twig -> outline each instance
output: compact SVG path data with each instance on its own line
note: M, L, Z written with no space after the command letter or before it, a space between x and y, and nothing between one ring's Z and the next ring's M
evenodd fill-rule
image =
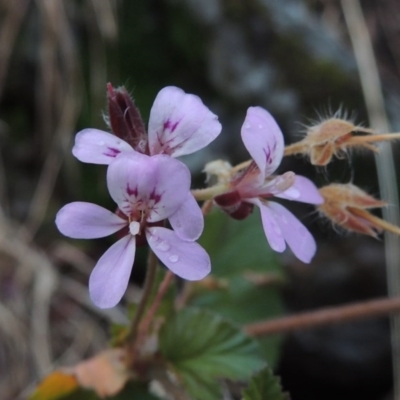
M245 326L246 333L253 336L265 336L278 333L285 333L293 331L349 322L367 318L386 316L390 314L400 313L400 297L389 298L367 301L343 306L326 308L321 310L313 311L267 321L250 324Z
M140 347L143 343L149 330L150 326L155 314L159 307L170 285L172 278L173 280L174 274L170 271L168 271L165 276L158 289L157 293L151 306L147 312L140 325L137 340L137 347Z

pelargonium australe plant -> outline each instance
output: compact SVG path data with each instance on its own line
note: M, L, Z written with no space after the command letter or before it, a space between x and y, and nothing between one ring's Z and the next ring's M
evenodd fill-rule
M268 307L269 295L261 282L269 281L262 272L273 259L270 250L280 253L288 246L299 262L310 263L317 250L316 242L307 228L280 200L298 201L315 207L318 212L342 229L377 237L383 229L400 235L400 229L373 215L367 210L387 205L353 184L332 183L319 189L311 180L292 171L277 173L284 155L305 154L314 166L325 166L336 156L343 156L349 148L360 147L376 150L372 143L397 138L395 134L373 135L372 131L335 116L311 126L301 141L285 147L283 135L274 118L262 107L249 107L241 131L241 138L252 159L235 166L224 160L214 160L204 167L210 186L191 190L191 172L177 157L194 153L208 145L220 134L222 127L216 115L208 109L198 97L175 87L166 87L159 92L151 109L147 131L137 107L125 88L116 88L107 84L108 114L105 118L111 132L90 128L77 133L72 153L81 162L107 165L107 189L117 208L110 211L98 205L79 201L64 205L56 215L56 224L61 233L71 238L92 239L116 234L116 241L98 260L89 278L89 293L94 304L102 309L119 306L128 287L137 247L146 245L149 254L146 275L139 302L126 308L134 311L128 325L115 327L111 348L76 366L50 374L30 399L35 400L73 399L86 394L100 398L126 395L130 398L152 399L217 400L234 389L229 382L250 382L241 394L245 400L281 400L287 397L267 365L271 355L252 335L268 332L263 323L243 326L252 322ZM247 228L235 228L241 235L250 237L247 247L228 248L223 263L217 261L218 271L213 275L213 261L222 250L223 241L230 233L227 228L218 229L214 224L213 242L204 248L197 242L212 215L208 215L215 205L215 215L226 215ZM268 251L254 271L252 248L256 229L257 237L266 236L262 246ZM255 211L261 215L260 229L246 223Z
M210 271L210 260L204 249L195 242L182 239L178 232L191 230L183 227L177 232L163 227L163 221L173 216L187 199L190 188L190 173L183 163L165 155L147 156L136 152L120 154L110 165L107 172L107 184L111 196L118 206L117 213L113 213L99 206L90 203L76 202L66 205L58 212L56 220L57 227L64 235L74 238L92 239L107 236L123 229L123 237L110 247L99 260L90 276L89 289L93 303L102 308L113 307L120 301L127 287L135 255L137 240L143 235L150 248L167 267L179 277L189 280L198 280L204 278ZM191 220L183 220L182 224L191 224Z

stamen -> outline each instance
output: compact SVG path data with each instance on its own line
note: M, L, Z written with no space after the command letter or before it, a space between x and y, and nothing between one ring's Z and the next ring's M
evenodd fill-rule
M129 228L130 232L133 236L137 235L140 231L140 223L136 221L132 221L129 225Z

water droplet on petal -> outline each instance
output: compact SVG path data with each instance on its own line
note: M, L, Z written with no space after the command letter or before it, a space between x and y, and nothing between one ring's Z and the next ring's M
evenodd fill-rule
M246 122L245 127L246 129L250 129L251 128L251 124L247 123Z
M262 129L263 127L260 123L258 126L259 129Z
M170 249L170 245L165 241L162 241L156 245L156 249L157 249L164 252L164 251L168 251Z
M177 255L173 255L169 256L169 261L173 263L177 262L179 260L179 256Z
M104 141L99 141L98 144L99 146L103 146L105 144Z
M281 219L284 224L287 224L288 222L287 218L283 215L282 214Z

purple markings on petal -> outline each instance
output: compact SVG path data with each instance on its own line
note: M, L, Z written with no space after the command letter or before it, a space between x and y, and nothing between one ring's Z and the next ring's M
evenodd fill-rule
M133 196L137 197L138 195L138 188L136 186L133 188L130 187L128 182L126 189L126 191L129 196Z
M271 165L272 164L274 160L272 156L273 154L276 150L277 146L277 142L275 141L272 142L274 143L269 144L263 149L264 151L267 164Z
M78 133L75 138L75 144L72 150L73 155L79 160L83 162L97 164L103 164L107 165L114 160L116 156L122 152L134 152L133 148L125 141L109 133L95 129L85 129Z
M157 155L150 157L142 155L139 157L123 154L118 157L110 165L107 172L107 181L110 194L113 199L121 210L127 215L137 211L138 209L147 211L147 222L157 222L170 217L181 205L185 200L190 188L190 173L187 167L179 161L165 155Z
M114 158L119 154L121 153L121 150L114 148L108 147L104 153L102 153L106 156Z
M194 95L188 94L176 87L166 87L159 92L155 100L152 108L150 114L148 134L149 134L149 147L151 155L160 154L166 154L176 157L192 153L206 146L218 136L222 128L217 118L202 102L200 98Z
M169 131L171 133L173 133L177 127L179 123L179 121L173 123L169 120L168 120L164 122L163 130L166 132Z
M249 107L247 114L241 130L242 139L246 148L258 166L263 177L267 177L273 173L279 165L283 156L284 144L282 132L272 116L267 111L260 107Z

